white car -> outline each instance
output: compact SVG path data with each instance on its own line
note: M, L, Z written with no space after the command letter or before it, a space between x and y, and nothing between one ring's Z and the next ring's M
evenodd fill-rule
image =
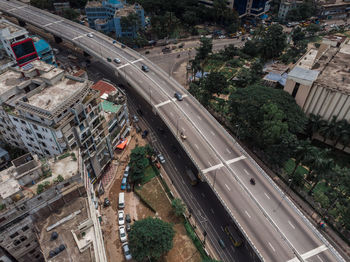
M116 58L113 60L116 64L120 64L121 62L122 61L118 58Z
M93 34L92 33L88 33L87 36L91 38L93 38Z
M124 212L123 210L119 210L118 213L118 225L120 226L124 225L125 221L124 223Z
M124 243L122 246L124 252L125 258L127 261L131 260L132 258L132 256L131 256L129 248L128 243Z
M165 164L165 159L161 153L160 152L157 156L159 160L159 162L163 164L164 162Z
M227 37L225 35L221 35L220 34L219 39L223 39Z
M127 237L126 233L125 228L124 226L119 226L119 233L121 242L125 242L127 241Z

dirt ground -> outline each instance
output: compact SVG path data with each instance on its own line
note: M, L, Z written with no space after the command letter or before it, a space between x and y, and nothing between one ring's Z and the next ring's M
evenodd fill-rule
M184 86L187 90L188 86L186 86L186 71L187 61L185 61L179 65L176 65L176 67L172 73L172 77L183 86Z
M174 238L174 248L165 256L160 260L166 262L182 262L180 261L195 262L200 261L200 256L192 242L187 235L181 219L177 218L172 212L171 206L167 196L157 178L155 178L142 187L142 194L151 202L153 207L157 210L156 214L140 202L139 198L132 192L126 192L125 197L125 214L130 214L132 220L137 220L145 218L149 216L157 216L165 221L173 223L176 234ZM143 146L147 143L132 129L129 145L122 152L116 153L115 158L119 162L113 179L105 189L105 193L100 198L102 204L104 197L108 197L112 206L105 208L101 207L100 211L102 218L102 228L107 256L109 262L125 261L120 242L119 237L117 217L118 206L118 196L120 191L121 180L124 170L128 163L131 150L137 145Z
M192 262L196 262L200 261L200 255L191 240L187 235L186 231L184 227L182 218L179 218L174 215L170 202L158 178L153 178L152 180L143 186L139 192L152 206L157 212L156 216L167 222L174 223L174 229L176 233L174 239L173 248L160 260L166 262L179 262L183 261Z

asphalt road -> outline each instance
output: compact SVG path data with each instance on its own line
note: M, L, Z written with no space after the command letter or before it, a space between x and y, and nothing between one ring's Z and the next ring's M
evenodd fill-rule
M188 156L193 161L226 209L235 220L251 246L255 247L257 255L266 261L332 261L344 261L335 250L312 225L259 167L239 146L235 141L207 111L184 89L166 73L144 57L129 48L121 48L119 44L114 45L111 39L102 34L95 32L93 38L87 37L87 33L94 31L88 28L32 7L27 6L17 1L10 1L0 0L0 9L57 35L74 43L88 52L116 71L116 75L123 78L148 102L153 106L153 110L162 120L182 145ZM173 97L175 90L184 94L184 101L176 101ZM106 59L117 57L123 60L121 64L108 63ZM183 144L177 135L182 131L188 136L187 140ZM141 71L141 64L147 65L150 69L148 73ZM257 182L255 186L250 185L249 180L253 176Z

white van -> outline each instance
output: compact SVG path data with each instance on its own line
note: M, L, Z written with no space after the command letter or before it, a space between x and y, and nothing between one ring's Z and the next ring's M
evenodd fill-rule
M125 203L124 192L120 192L122 193L119 193L118 208L120 209L124 209L125 205Z

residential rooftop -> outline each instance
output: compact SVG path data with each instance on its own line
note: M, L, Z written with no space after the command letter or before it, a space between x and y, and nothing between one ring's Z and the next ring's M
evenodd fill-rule
M0 96L14 87L20 84L21 84L24 79L22 76L22 74L13 70L7 70L7 71L1 74L0 75Z
M124 8L116 10L115 15L117 17L125 17L132 13L133 13L137 12L135 10L135 4L133 5L125 5Z
M106 82L108 81L99 80L98 82L91 86L91 88L95 90L100 91L100 96L102 96L104 94L108 94L114 91L117 91L117 89L113 84Z
M22 31L27 31L21 27L18 26L4 19L0 19L0 32L5 29L5 30L7 29L8 30L10 34L18 32L24 30Z
M98 7L102 6L102 2L96 1L88 1L86 5L87 8L94 7Z

